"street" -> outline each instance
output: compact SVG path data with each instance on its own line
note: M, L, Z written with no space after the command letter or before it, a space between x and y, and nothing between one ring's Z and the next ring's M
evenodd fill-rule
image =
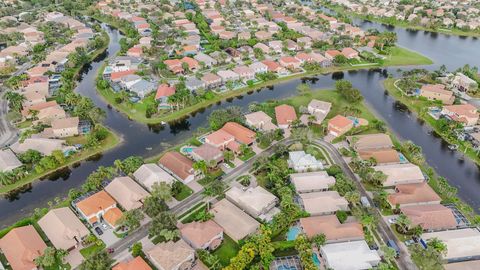
M5 96L6 90L2 88L0 95L0 148L2 148L10 145L16 141L17 139L17 131L10 123L7 118L8 108L8 103L4 96Z

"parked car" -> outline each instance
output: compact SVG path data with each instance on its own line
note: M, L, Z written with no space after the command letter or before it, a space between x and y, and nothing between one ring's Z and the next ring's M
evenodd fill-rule
M400 249L399 248L393 240L389 239L387 241L387 246L388 246L395 250L396 252L396 257L399 257L400 253Z
M392 218L388 219L388 222L391 224L395 224L397 221L397 219L395 218Z
M95 231L96 231L98 235L102 235L103 233L103 232L100 227L95 227Z
M102 226L104 230L107 230L109 228L108 225L107 225L104 223L102 223Z
M408 240L407 240L404 242L406 246L409 246L415 243L416 242L412 239Z

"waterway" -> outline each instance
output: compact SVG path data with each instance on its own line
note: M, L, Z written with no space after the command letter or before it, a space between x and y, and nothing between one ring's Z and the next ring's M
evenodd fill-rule
M235 105L246 109L251 102L261 102L272 99L282 99L296 94L296 86L300 83L306 82L314 88L331 89L336 79L345 79L351 81L356 88L360 89L367 103L378 116L385 121L400 138L412 141L422 147L427 161L433 167L453 185L458 188L458 195L476 209L480 208L480 169L470 160L460 161L460 154L449 151L444 141L432 135L428 127L416 119L414 115L403 108L385 93L382 84L388 73L394 74L398 73L398 68L393 68L344 72L293 80L256 91L218 103L178 121L163 126L159 125L151 126L137 123L129 120L124 116L107 105L95 92L95 78L104 60L118 52L119 48L118 42L121 36L117 30L106 28L110 38L110 43L106 52L84 69L76 91L81 94L92 98L96 105L107 112L105 124L119 134L123 139L123 143L112 150L55 175L27 186L21 190L9 194L0 199L0 226L5 226L32 212L36 208L45 206L56 197L65 197L69 189L80 186L89 174L99 166L109 166L117 159L122 159L132 155L148 157L160 152L168 147L182 142L193 135L196 129L207 126L207 117L212 111L221 107ZM474 48L480 48L480 42L475 38L467 38L387 27L379 24L360 21L357 23L363 28L375 28L397 32L399 45L419 52L431 58L436 64L424 68L435 69L444 64L451 70L467 64L479 66L480 52Z

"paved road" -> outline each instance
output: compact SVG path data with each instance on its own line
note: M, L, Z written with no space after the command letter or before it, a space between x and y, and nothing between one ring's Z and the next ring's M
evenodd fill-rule
M148 235L148 229L150 222L133 232L123 239L108 248L113 248L114 252L111 257L116 257L130 247L130 246L139 241ZM235 168L223 177L224 178L220 179L226 183L230 183L236 179L240 176L248 172L257 158L262 155L269 156L273 154L274 150L274 144L260 154L255 156L241 165ZM185 212L195 206L202 201L206 199L201 190L182 201L176 205L171 209L172 212L178 215ZM277 143L290 144L295 140L289 139L285 139Z
M0 88L0 148L2 148L6 146L8 146L13 143L17 140L17 131L10 123L7 119L8 107L8 103L4 97L6 90Z
M360 184L360 180L353 172L342 157L336 148L332 145L322 140L315 140L315 142L325 148L335 163L341 166L343 170L351 179L355 179L360 192L362 196L366 196L370 202L371 205L374 205L372 199L368 195L362 184ZM399 241L391 230L387 223L381 217L378 224L377 229L384 241L387 239L392 239L399 247L403 247L404 245L399 243ZM399 258L397 260L397 264L400 269L412 270L417 268L411 259L409 254L407 250L400 248L401 250ZM379 209L375 208L379 215L380 215Z

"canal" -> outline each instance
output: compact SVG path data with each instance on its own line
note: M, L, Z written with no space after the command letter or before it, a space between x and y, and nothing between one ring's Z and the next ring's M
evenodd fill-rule
M105 59L117 53L119 49L118 42L121 36L117 30L106 28L110 38L110 43L106 52L84 69L76 91L81 94L92 98L96 105L107 112L105 124L119 134L123 139L123 143L117 147L96 157L81 163L74 167L27 186L0 199L0 228L10 224L32 212L36 208L45 206L56 197L65 197L69 189L80 186L89 174L99 166L109 166L117 159L122 159L132 155L151 156L192 136L196 129L207 126L207 117L212 111L221 107L235 105L247 109L249 103L285 98L296 94L296 87L299 83L306 82L314 88L332 88L335 80L344 79L351 81L355 87L361 90L367 103L377 115L385 121L400 138L412 141L422 147L427 161L433 167L453 185L458 188L459 196L477 210L480 205L480 169L470 160L461 161L458 154L449 150L443 140L432 135L428 127L416 119L413 114L405 110L385 93L382 84L388 73L396 74L399 68L391 68L380 70L366 70L337 73L309 78L297 79L256 91L218 103L174 123L163 126L159 125L151 126L137 123L129 120L114 109L110 109L96 93L95 86L95 78ZM419 52L431 58L436 64L424 68L434 69L444 64L451 70L467 64L479 66L480 52L473 48L480 48L480 42L474 38L466 38L387 27L374 23L358 21L362 28L375 28L397 32L399 45Z

